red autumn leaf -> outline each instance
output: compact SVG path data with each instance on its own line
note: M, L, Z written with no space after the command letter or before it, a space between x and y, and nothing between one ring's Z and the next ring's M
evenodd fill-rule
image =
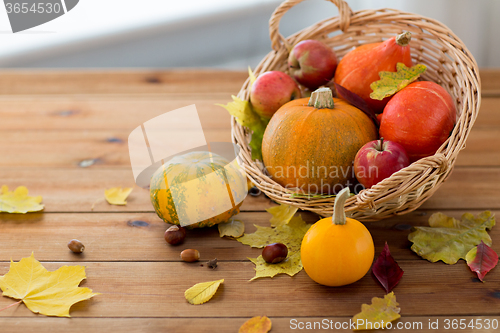
M492 269L497 265L498 261L498 257L497 253L482 241L481 243L469 251L466 256L467 265L470 267L471 271L476 272L479 279L483 281L484 276Z
M368 105L363 98L340 85L334 82L338 96L354 106L359 109L369 117L373 121L377 128L379 127L379 122L374 112Z
M379 256L373 265L372 269L372 273L374 277L382 286L386 291L388 293L397 285L403 275L404 271L400 267L394 259L391 254L387 243L386 241L384 248Z

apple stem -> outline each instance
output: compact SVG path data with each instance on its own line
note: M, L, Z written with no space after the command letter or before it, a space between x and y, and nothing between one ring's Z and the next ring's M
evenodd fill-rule
M331 89L327 87L323 87L316 90L312 93L307 106L311 106L320 109L326 108L333 109L334 107L333 95Z
M396 43L400 46L404 47L408 46L411 39L411 33L407 31L406 31L396 37Z
M334 210L332 218L333 223L336 225L345 225L346 223L346 217L344 209L345 203L348 198L349 198L349 194L350 192L348 187L346 187L337 194L335 199L334 206Z
M383 150L384 139L382 136L379 141L379 146L377 148L378 151L382 152Z

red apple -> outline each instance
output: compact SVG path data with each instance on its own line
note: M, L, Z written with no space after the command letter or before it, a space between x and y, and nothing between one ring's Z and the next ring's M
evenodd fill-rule
M427 156L433 155L437 150L448 138L456 122L456 109L453 99L445 89L436 83L428 81L421 81L412 83L394 95L384 109L379 134L387 140L394 141L402 145L405 149L412 162Z
M355 175L359 182L367 188L369 188L386 178L390 176L395 172L409 165L409 158L403 146L393 141L387 141L382 138L381 139L369 142L362 147L356 154L354 162L354 169Z
M250 100L255 111L264 119L270 119L272 116L281 106L290 101L301 97L301 93L298 85L290 76L285 73L278 71L268 71L259 75L251 87Z
M313 91L329 82L334 76L338 61L335 52L322 42L315 40L304 40L295 45L290 53L288 60L288 64L290 73L298 82Z

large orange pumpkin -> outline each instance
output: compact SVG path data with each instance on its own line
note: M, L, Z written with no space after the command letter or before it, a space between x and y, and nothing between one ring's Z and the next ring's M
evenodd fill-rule
M218 154L205 151L198 151L176 156L162 166L153 174L150 184L150 199L158 216L166 222L191 228L208 227L227 221L234 215L239 214L239 209L247 192L246 177L234 159L231 163Z
M263 140L262 150L264 163L269 173L275 181L287 188L295 188L305 193L333 193L349 183L353 178L353 161L358 150L367 142L377 139L377 132L374 124L362 111L342 100L333 97L330 88L320 88L313 93L310 99L305 98L292 101L282 106L272 117L266 129Z

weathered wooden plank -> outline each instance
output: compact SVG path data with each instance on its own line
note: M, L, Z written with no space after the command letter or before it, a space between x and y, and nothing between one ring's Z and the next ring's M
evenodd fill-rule
M11 168L0 169L0 184L6 184L12 190L18 186L23 185L28 186L31 195L43 195L45 207L45 212L91 212L91 208L95 202L94 212L118 212L122 211L135 212L152 212L153 208L150 202L148 190L136 187L132 192L127 200L128 204L124 206L114 206L107 204L104 200L104 190L113 187L134 187L134 179L131 169L95 169L89 168L63 169ZM272 206L271 201L262 195L256 198L248 196L242 206L242 210L262 210Z
M6 184L12 189L21 185L27 186L33 195L43 195L46 212L90 212L93 203L103 198L104 189L114 187L129 187L135 185L131 169L96 169L90 168L69 169L5 168L0 169L0 184ZM424 209L500 209L500 193L497 188L500 181L500 169L485 167L461 167L455 169L450 177L423 206ZM153 212L149 197L149 191L136 187L129 197L127 206L111 206L104 202L100 202L95 205L95 212ZM273 202L261 194L258 198L247 196L242 207L242 211L261 211L272 206Z
M248 76L247 71L226 71L205 69L187 70L127 70L119 71L115 70L109 71L102 70L88 71L60 71L42 70L36 71L31 70L0 70L0 93L5 94L105 94L114 93L118 94L143 93L190 93L194 92L203 93L226 92L230 94L236 94ZM482 93L487 96L500 95L500 71L496 69L481 69L480 73L482 84Z
M50 130L85 129L93 130L104 129L124 129L131 130L146 121L159 115L188 105L195 104L204 127L212 129L226 129L230 127L230 117L226 110L214 104L224 104L232 100L229 94L223 94L200 97L195 93L178 98L173 98L169 96L141 95L118 95L54 96L50 95L40 96L0 96L0 120L0 130L40 129ZM500 125L500 118L498 110L500 103L500 97L494 98L483 98L479 114L474 126L496 128Z
M86 160L99 160L92 168L115 168L130 169L131 165L129 154L128 139L130 131L124 130L56 130L52 131L32 130L4 131L0 137L0 167L25 167L48 168L79 168L79 162ZM231 142L230 128L224 129L208 129L203 132L207 142ZM169 132L178 135L188 135L195 132L182 129L176 129Z
M477 127L472 130L466 143L466 147L459 155L455 165L460 167L469 166L500 166L500 145L496 143L500 143L500 132L498 128L490 127Z
M485 96L500 96L500 69L495 68L485 69L480 70L480 75L482 83L482 94Z
M500 181L500 169L496 168L486 168L478 167L476 168L456 168L448 180L437 190L435 194L421 206L425 209L494 209L497 207L500 193L497 185Z
M74 130L55 130L51 131L31 130L5 131L0 137L0 167L74 168L78 168L79 163L84 160L95 159L100 161L92 168L130 168L130 161L127 141L130 130L91 130L76 129ZM500 166L500 145L494 145L493 142L500 142L500 132L495 128L480 128L474 128L468 140L466 149L461 152L455 166ZM231 137L229 125L227 129L208 129L204 131L207 142L229 142ZM185 130L179 129L178 134L186 134Z
M303 270L294 277L282 276L249 282L254 273L253 264L249 262L221 262L215 271L196 263L169 262L85 262L87 278L83 285L103 294L73 306L71 316L76 317L211 317L215 316L234 317L252 317L257 315L318 317L331 316L351 316L359 312L362 303L369 303L374 296L382 297L386 292L368 274L356 283L343 287L331 288L320 285L312 281ZM406 273L395 290L403 314L409 316L454 315L498 315L500 300L496 286L500 283L500 275L492 273L487 276L486 283L475 282L474 275L463 262L455 265L435 264L423 261L401 261L400 265ZM184 298L184 291L196 283L225 278L224 283L211 301L203 306L192 307ZM36 317L23 304L0 312L0 317ZM0 300L0 309L9 305L15 301L3 296ZM49 263L43 263L47 269L54 270L66 263ZM5 274L9 267L9 262L0 262L0 274Z
M145 93L170 94L207 94L220 93L235 94L249 75L243 71L229 71L205 69L187 70L189 69L163 71L149 70L114 70L110 71L102 70L49 71L28 69L30 70L1 70L0 75L0 91L1 95L42 94L98 94L141 94Z
M62 99L40 99L36 98L4 100L0 105L0 130L18 131L23 130L42 130L46 131L59 130L115 130L119 129L131 131L145 122L155 117L179 108L195 104L200 118L201 123L204 129L211 129L226 130L230 129L230 117L227 111L215 103L226 103L230 101L229 94L225 99L206 99L198 101L188 98L180 100L170 100L166 98L157 99L128 97L129 98L115 97L103 100L92 98L78 98L66 97Z
M195 248L201 252L202 263L214 258L223 261L233 260L244 261L249 257L258 257L262 250L248 247L232 239L220 238L217 227L193 230L188 230L185 242L178 246L169 246L162 237L168 226L153 213L88 213L82 214L60 213L33 213L25 215L0 214L0 261L7 261L11 258L18 258L33 251L39 260L50 261L180 261L179 255L182 250L188 248ZM418 256L410 250L411 243L406 239L412 226L428 225L428 219L435 210L419 210L403 216L393 217L383 221L365 223L373 237L377 254L381 251L387 241L396 260L421 260ZM236 217L246 224L246 232L250 233L256 230L255 225L268 226L271 215L266 212L243 212ZM86 247L84 255L75 255L67 249L67 242L74 238L79 239ZM494 228L490 233L493 240L493 249L500 253L500 228ZM299 212L306 222L313 223L319 220L318 215L308 212ZM460 210L445 211L445 213L458 219L466 211ZM469 211L476 214L480 211Z
M239 328L248 318L226 318L222 317L208 318L81 318L74 318L67 320L56 318L29 317L25 318L17 317L13 318L0 318L0 324L4 333L16 333L21 330L29 332L48 333L59 332L86 333L94 331L105 333L112 333L116 332L127 333L145 332L150 333L162 332L177 333L193 332L200 333L232 333L237 332ZM463 316L459 317L451 316L435 316L415 317L402 315L402 318L392 323L394 329L385 329L384 332L394 332L403 330L416 331L424 333L433 333L439 330L443 331L448 324L451 328L453 323L460 325L460 320L471 326L458 330L463 333L484 332L491 332L493 329L479 329L479 323L484 324L487 319L495 325L500 320L499 316ZM320 331L351 332L353 327L349 327L351 317L330 317L326 318L316 317L271 317L273 333L288 332L292 330Z

